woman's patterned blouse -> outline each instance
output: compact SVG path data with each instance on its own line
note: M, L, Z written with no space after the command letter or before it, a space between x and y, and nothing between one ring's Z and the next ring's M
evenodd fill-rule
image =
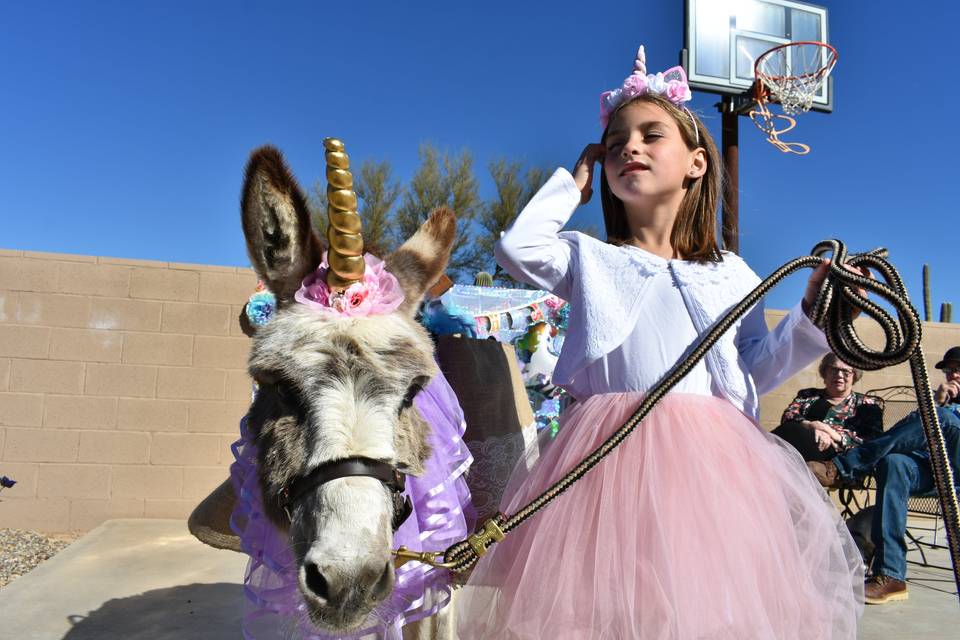
M849 396L839 403L831 407L823 421L839 432L844 436L843 450L877 437L883 433L883 402L879 397L853 392ZM816 401L821 398L825 390L821 388L807 388L799 391L796 397L783 413L781 423L807 419L806 414Z

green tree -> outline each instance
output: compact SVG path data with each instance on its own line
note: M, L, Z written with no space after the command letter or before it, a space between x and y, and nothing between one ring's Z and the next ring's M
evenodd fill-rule
M363 221L363 235L365 248L376 255L384 256L395 247L389 230L391 225L391 211L402 190L401 185L392 178L392 167L388 161L379 161L365 160L361 163L359 172L354 173L354 190L360 200L359 205L359 213ZM308 198L312 223L325 239L328 224L327 209L326 184L324 180L317 180L312 187Z
M326 244L326 235L328 224L326 187L325 180L317 180L311 187L307 196L307 202L310 213L311 222Z
M449 269L459 279L468 278L472 282L473 273L483 261L483 255L473 241L474 233L471 225L482 205L474 172L472 155L465 150L454 156L445 151L442 155L433 145L424 144L419 149L420 164L409 185L397 210L391 225L394 243L398 244L415 233L433 209L440 206L448 206L457 214L457 236Z
M525 176L521 177L521 163L501 158L491 163L488 167L496 188L496 196L481 208L478 223L484 232L477 239L475 245L482 260L481 266L491 273L495 282L505 286L516 286L516 282L493 259L493 248L498 239L546 180L548 176L546 171L539 167L528 168Z
M355 190L361 201L361 216L363 220L363 232L365 245L376 255L384 256L395 248L390 231L392 225L391 212L402 190L401 185L392 179L392 167L388 161L377 162L365 160L361 165L358 179L355 184Z

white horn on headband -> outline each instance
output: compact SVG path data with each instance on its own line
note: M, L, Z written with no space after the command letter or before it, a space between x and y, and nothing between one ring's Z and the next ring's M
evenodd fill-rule
M634 74L643 75L647 75L646 65L645 50L643 45L640 45L638 49L634 65Z

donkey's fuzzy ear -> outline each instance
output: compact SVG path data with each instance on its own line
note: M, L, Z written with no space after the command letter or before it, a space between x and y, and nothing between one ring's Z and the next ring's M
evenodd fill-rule
M388 269L398 280L405 294L405 299L398 311L410 315L415 313L426 290L436 282L445 271L449 261L456 234L456 217L452 210L445 207L435 209L414 235L385 259Z
M278 150L271 146L264 146L253 152L247 165L241 203L242 224L250 258L255 271L281 303L290 301L307 273L318 266L322 258L322 245L311 225L309 211L303 193Z

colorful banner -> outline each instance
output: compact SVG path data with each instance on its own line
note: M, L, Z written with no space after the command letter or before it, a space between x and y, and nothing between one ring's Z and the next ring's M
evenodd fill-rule
M459 333L478 339L491 338L514 345L525 386L540 429L548 428L555 436L559 424L557 418L561 409L570 401L563 391L552 384L552 373L561 350L569 319L569 304L547 291L463 285L454 285L439 300L444 312L438 314L434 303L428 303L424 318L425 325L435 333Z

